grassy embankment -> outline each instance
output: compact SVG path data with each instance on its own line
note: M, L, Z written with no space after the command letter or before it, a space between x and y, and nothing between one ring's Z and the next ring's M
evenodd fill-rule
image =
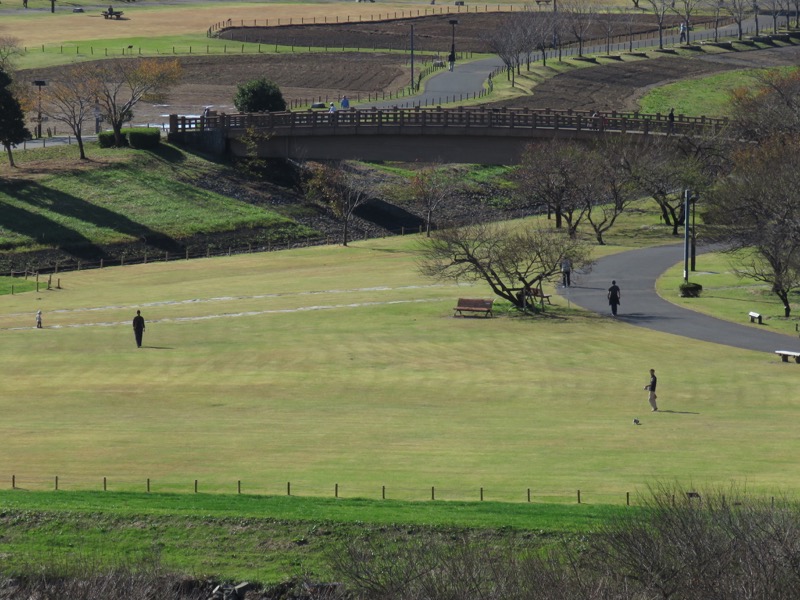
M78 164L76 147L58 147L15 153L19 168L13 171L6 165L0 166L0 176L12 175L0 188L3 224L0 234L0 248L17 252L47 248L73 248L78 257L96 262L101 255L99 246L149 242L154 252L175 251L179 241L198 235L242 231L260 231L260 239L276 241L299 236L315 235L313 231L270 209L249 204L202 189L192 184L198 177L213 178L214 174L228 172L226 166L208 161L168 145L162 145L156 152L104 150L90 143L86 148L90 163Z

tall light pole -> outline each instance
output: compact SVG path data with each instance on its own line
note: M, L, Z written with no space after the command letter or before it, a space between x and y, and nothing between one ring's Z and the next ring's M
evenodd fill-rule
M450 22L452 29L452 34L451 51L449 59L450 59L450 70L452 71L454 67L456 53L455 55L455 27L458 23L458 19L452 19L448 21Z
M413 93L415 91L414 68L414 26L415 25L411 24L410 41L411 63L411 89Z
M36 80L31 83L38 87L38 104L37 127L37 138L42 138L42 102L41 91L42 87L47 86L46 81L42 80Z

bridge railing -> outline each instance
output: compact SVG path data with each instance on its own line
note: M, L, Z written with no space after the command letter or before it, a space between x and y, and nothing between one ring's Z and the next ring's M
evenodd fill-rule
M684 135L706 135L719 133L728 123L727 119L676 115L672 122L667 115L612 111L603 113L588 111L537 109L495 109L484 107L427 108L411 108L371 109L353 108L336 112L318 111L279 112L248 114L222 114L203 117L170 116L170 133L210 130L245 130L251 128L290 134L295 130L313 130L316 135L358 134L371 135L385 133L418 135L427 131L441 133L443 128L480 128L494 130L503 135L500 130L523 129L557 129L581 131L635 133L647 134L654 133Z

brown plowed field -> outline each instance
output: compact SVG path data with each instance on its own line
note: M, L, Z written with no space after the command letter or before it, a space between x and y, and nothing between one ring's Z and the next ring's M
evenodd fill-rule
M251 54L180 57L184 72L183 81L173 89L167 105L138 105L134 122L163 123L169 113L199 114L205 106L211 106L221 112L233 112L232 100L238 84L262 76L273 80L280 86L287 100L322 100L338 98L344 94L355 97L403 88L409 80L408 54L404 52L342 52L340 48L407 48L411 23L414 22L417 65L449 50L452 30L448 21L454 14L379 22L235 28L224 31L225 38L284 45L295 44L295 51L278 54ZM651 88L681 79L697 77L728 69L798 64L800 58L797 47L705 56L703 52L692 58L664 57L575 70L543 82L530 95L493 104L497 106L573 109L634 110L642 94ZM463 52L487 51L486 34L499 29L509 13L458 14L456 45ZM30 71L23 76L33 79L55 79L60 68ZM652 29L652 18L643 15L638 26L640 34ZM328 52L307 52L307 46L329 48Z

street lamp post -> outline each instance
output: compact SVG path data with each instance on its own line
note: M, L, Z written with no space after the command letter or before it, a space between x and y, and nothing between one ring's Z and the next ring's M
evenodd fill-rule
M458 19L452 19L448 21L450 22L452 29L452 33L451 50L449 58L450 67L451 72L454 68L456 54L455 53L455 27L458 23Z
M414 25L411 23L410 40L411 67L411 89L413 93L415 91L414 68Z
M37 138L42 138L42 102L41 91L42 87L47 86L46 81L42 80L36 80L31 83L38 87L38 104L37 127Z

